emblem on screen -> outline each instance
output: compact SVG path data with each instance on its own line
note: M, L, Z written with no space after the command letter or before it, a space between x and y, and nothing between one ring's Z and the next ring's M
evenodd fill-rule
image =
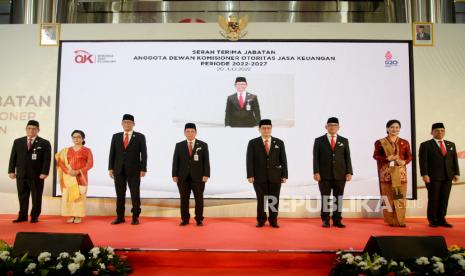
M74 51L75 55L74 59L75 63L81 64L88 63L95 63L95 56L87 51L79 49Z
M223 30L224 31L220 31L220 34L225 38L231 41L236 41L240 39L246 35L248 31L244 31L247 26L248 22L248 16L246 15L242 17L239 20L236 16L232 15L227 19L222 16L219 16L218 21L218 23Z
M385 67L389 67L396 66L398 65L398 61L397 60L393 58L393 55L391 51L387 51L385 55Z

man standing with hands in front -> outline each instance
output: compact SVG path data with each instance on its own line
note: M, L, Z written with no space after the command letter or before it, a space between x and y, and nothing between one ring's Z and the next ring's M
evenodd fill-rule
M436 123L432 125L432 133L433 139L421 143L419 150L420 168L420 172L425 183L428 193L427 218L431 227L441 226L449 228L453 226L447 222L445 218L447 211L449 197L452 185L452 181L458 181L460 173L458 163L456 148L454 143L444 139L445 133L445 128L443 123Z
M246 160L247 174L248 182L253 184L257 199L257 222L256 227L263 227L268 218L270 225L274 228L280 228L277 220L279 207L279 200L281 184L287 182L288 174L287 161L284 143L282 140L271 136L272 130L272 124L270 119L264 119L259 122L259 127L260 137L250 140L248 144ZM268 217L266 211L270 212Z
M144 177L147 171L147 149L145 136L141 133L133 131L135 124L133 115L128 114L124 114L122 121L122 125L124 132L120 132L113 135L111 143L109 158L109 174L114 180L117 198L117 218L111 223L115 225L124 222L126 192L127 186L129 186L132 202L132 219L131 224L135 225L139 224L139 216L141 212L140 187L141 177Z
M42 197L44 186L44 181L47 177L49 173L51 160L51 145L49 141L38 136L39 130L39 121L31 120L27 122L26 131L26 136L15 140L12 149L9 162L9 167L8 171L10 179L16 179L20 209L17 219L13 220L13 223L23 222L28 220L29 198L31 194L32 201L31 218L30 223L37 223L41 211Z
M191 191L193 192L195 200L195 218L197 226L203 226L203 208L204 204L203 195L206 183L210 176L210 169L208 145L203 141L196 139L197 130L195 124L191 123L186 123L184 132L186 139L176 144L173 157L172 172L172 179L177 185L180 193L181 227L189 224L190 215L189 210L189 202Z
M332 218L334 227L343 228L346 226L342 223L342 201L344 189L346 181L351 181L353 173L352 169L349 145L349 140L337 134L339 129L339 122L338 118L332 117L327 120L326 129L328 133L315 139L313 151L313 162L314 180L318 182L321 195L321 212L322 226L326 228L330 227L330 214L329 201L332 190L334 200L333 203L334 208Z

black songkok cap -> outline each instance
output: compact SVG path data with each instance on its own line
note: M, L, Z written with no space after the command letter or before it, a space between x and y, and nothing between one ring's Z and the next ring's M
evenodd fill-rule
M260 119L259 126L260 127L263 125L270 125L271 127L272 123L270 119L262 119L261 121Z
M39 122L35 120L29 120L27 124L27 126L35 126L39 128Z
M246 78L244 77L237 77L235 81L235 83L242 82L246 82L247 84Z
M327 124L332 123L340 124L339 123L339 122L338 118L334 117L330 117L329 119L328 117Z
M196 125L193 123L186 123L185 126L184 130L185 129L195 129L196 131Z
M134 116L130 114L124 114L123 116L123 120L122 118L123 122L125 120L129 120L134 122Z
M432 130L439 128L444 128L445 130L444 124L440 122L436 123L435 122L432 126Z

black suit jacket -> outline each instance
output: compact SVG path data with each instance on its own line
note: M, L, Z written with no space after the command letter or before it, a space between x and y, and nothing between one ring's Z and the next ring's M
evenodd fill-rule
M113 170L114 173L121 174L124 168L126 173L133 174L138 174L142 171L147 172L147 153L146 140L144 135L140 133L134 131L132 136L129 142L127 149L124 149L123 136L124 132L117 133L113 135L111 143L109 158L109 170Z
M38 178L42 174L48 175L49 174L51 159L51 145L49 141L40 137L36 137L30 150L27 149L27 136L19 138L14 141L10 157L9 164L8 173L16 173L17 178ZM32 160L33 153L37 154L36 160Z
M190 173L190 175L192 180L198 182L202 182L202 177L205 176L210 177L210 171L209 156L208 145L204 142L200 140L196 139L195 144L193 147L193 155L189 157L187 140L182 141L176 144L175 149L173 156L172 173L172 177L179 177L178 181L182 181L186 179ZM196 152L198 156L198 161L195 161L194 158Z
M458 163L456 148L454 143L449 141L444 140L444 145L447 152L445 157L443 156L441 151L435 140L431 139L420 144L419 152L420 172L422 176L428 175L432 181L437 181L450 180L456 175L460 174Z
M249 141L247 149L247 178L254 177L254 183L264 183L268 182L275 183L281 183L281 178L288 178L288 172L287 161L284 142L278 138L272 137L270 147L269 156L266 155L265 148L262 137L258 137Z
M347 139L337 134L337 136L334 153L331 149L330 143L326 134L315 139L313 151L313 169L314 173L319 173L322 180L345 180L346 174L353 174L350 153L349 143Z
M225 121L225 126L236 127L251 127L258 126L261 119L259 104L257 96L253 94L246 92L244 102L244 107L240 109L239 101L237 97L237 93L230 95L227 99ZM250 106L249 111L247 106Z

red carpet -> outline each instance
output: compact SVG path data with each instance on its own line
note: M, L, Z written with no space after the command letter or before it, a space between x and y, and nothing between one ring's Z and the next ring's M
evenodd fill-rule
M450 229L441 227L435 228L429 228L426 219L407 219L407 228L393 228L385 225L381 219L344 219L347 228L343 229L333 228L325 229L320 226L320 219L292 219L280 218L281 228L275 229L268 226L259 229L255 228L255 218L206 218L204 227L197 227L193 223L184 227L178 226L179 218L141 218L141 224L135 227L128 222L121 225L110 225L112 217L87 217L82 224L68 224L64 222L64 218L57 216L43 216L38 224L24 223L14 224L10 221L16 217L12 215L0 215L0 239L13 244L16 232L23 231L81 233L88 233L95 244L104 246L108 245L117 248L142 249L188 249L243 250L333 251L340 249L347 250L362 250L366 242L371 235L440 235L445 236L448 245L456 244L465 247L465 218L452 218L448 221L455 226Z
M334 259L334 254L276 252L189 252L183 251L179 252L136 251L138 252L119 252L127 256L134 269L133 276L152 275L190 275L260 275L328 275Z

